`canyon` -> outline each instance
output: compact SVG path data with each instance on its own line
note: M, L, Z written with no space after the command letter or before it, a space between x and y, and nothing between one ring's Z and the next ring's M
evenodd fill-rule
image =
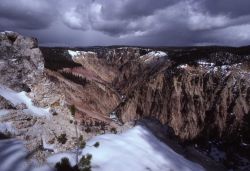
M76 121L81 135L87 140L97 135L111 133L121 133L133 127L142 121L147 121L146 125L152 122L157 123L150 127L152 132L164 142L170 140L185 149L190 147L211 159L229 168L246 170L250 168L250 110L250 47L221 47L217 46L205 47L130 47L122 46L65 48L67 47L38 47L38 41L34 38L26 37L13 32L2 32L0 36L0 131L3 138L6 133L12 134L17 138L26 142L25 145L29 151L35 151L40 143L43 150L36 150L33 157L42 163L51 152L59 152L75 148L75 127L72 123ZM68 141L62 144L56 138L66 133ZM71 117L69 107L73 105L76 107L76 115ZM213 170L203 163L206 170Z

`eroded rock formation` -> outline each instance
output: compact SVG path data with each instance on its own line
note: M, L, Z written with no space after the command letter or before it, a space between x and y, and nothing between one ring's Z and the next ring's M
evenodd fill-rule
M208 142L211 140L226 142L235 146L239 149L245 144L250 144L249 133L249 100L250 94L249 81L249 68L250 52L249 47L235 48L212 47L179 49L177 48L153 49L126 47L119 48L115 47L109 47L105 48L97 47L98 48L70 49L74 52L79 52L72 56L67 49L53 49L60 52L60 57L77 63L82 65L54 67L51 67L51 56L49 55L52 50L47 48L42 49L45 55L45 63L47 63L48 69L61 73L65 71L72 74L86 79L86 83L85 87L92 86L101 83L105 92L112 92L113 96L107 96L96 103L87 102L88 107L95 104L97 109L100 107L107 110L97 111L92 108L88 111L95 110L97 115L106 116L110 115L110 120L116 121L116 116L121 123L139 120L143 118L148 118L160 120L161 124L169 126L177 137L182 141L191 141L202 140ZM84 93L84 97L91 98L100 94L100 92L93 90L89 90L91 94ZM115 96L115 100L111 99ZM110 106L105 108L105 105ZM91 118L91 111L89 115Z
M28 135L20 133L20 137L34 140L27 145L38 143L39 139L32 128L40 129L45 135L47 141L52 141L54 136L65 133L71 137L64 147L56 147L60 150L70 148L74 143L74 126L70 122L73 118L69 114L68 105L75 105L77 109L77 119L81 135L87 132L102 133L115 131L123 124L145 118L158 120L163 125L168 126L181 141L195 141L200 140L208 142L212 140L222 141L241 150L249 151L250 137L250 114L249 110L250 104L250 75L249 71L250 53L250 47L234 48L212 47L188 48L148 48L126 47L100 47L71 49L67 48L38 48L36 39L28 38L12 32L5 32L0 34L0 83L18 92L26 90L34 105L42 107L49 107L54 115L52 120L47 120L25 114L24 110L15 105L0 96L0 107L14 112L13 118L5 117L1 119L5 122L12 118L23 133L28 131ZM28 125L23 124L19 118L30 121Z

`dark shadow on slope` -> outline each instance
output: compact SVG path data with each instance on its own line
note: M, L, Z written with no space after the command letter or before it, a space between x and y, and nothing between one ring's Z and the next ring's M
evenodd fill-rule
M28 164L27 157L27 151L24 146L22 142L14 139L7 139L5 140L0 140L0 171L52 171L54 170L48 167L47 167L36 169L32 165Z
M185 145L179 141L178 140L173 133L173 131L169 127L161 125L158 121L154 120L155 121L144 119L142 120L137 122L137 125L140 125L146 127L149 131L153 133L153 135L163 143L169 146L171 149L185 158L204 167L207 171L226 171L226 169L223 165L216 162L211 159L198 151L192 146L190 145ZM144 138L149 142L152 147L153 148L164 156L168 158L162 149L162 145L158 144L155 144L152 140L152 136L148 134L143 134Z

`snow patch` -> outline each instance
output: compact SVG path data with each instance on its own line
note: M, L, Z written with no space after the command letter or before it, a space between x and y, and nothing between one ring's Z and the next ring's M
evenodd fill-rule
M68 52L71 57L75 57L81 55L81 52L80 51L76 51L68 50Z
M167 53L160 51L153 51L151 52L150 52L146 55L159 57L163 57L167 56Z
M82 152L79 158L83 155L87 154L92 154L92 171L125 171L130 170L143 171L148 170L155 171L164 170L187 171L205 171L201 166L186 159L182 156L173 151L170 147L158 140L149 130L144 127L140 126L136 126L128 131L119 135L117 134L107 134L96 137L87 142L87 146ZM75 153L71 152L67 153L62 153L49 157L47 161L52 164L54 164L59 161L64 157L68 157L72 165L75 165ZM91 146L96 142L100 142L100 146L97 148Z
M218 71L219 69L219 67L215 66L216 67L212 67L206 72L209 73L214 73Z
M4 98L8 100L15 105L24 104L27 106L27 109L22 110L28 113L33 114L37 116L50 116L49 108L46 109L34 106L31 99L25 94L27 93L23 91L18 93L2 85L0 85L0 95L4 97Z
M0 143L0 170L3 171L53 171L53 169L45 165L40 167L31 166L26 162L27 151L22 142L13 139L10 139L6 140L1 140Z
M242 141L241 146L247 147L250 146L250 144L249 144L243 142Z
M16 129L13 127L11 122L3 122L5 123L0 123L0 132L3 133L10 133L15 134L16 133Z
M152 51L144 55L139 57L141 61L142 60L144 63L149 64L154 64L154 65L162 61L164 61L164 58L167 57L167 53L160 51Z
M82 55L84 59L84 55L90 54L95 55L97 54L95 52L87 51L88 52L82 51L76 51L68 50L69 55L73 58L75 58L81 55Z
M176 68L180 69L184 69L188 67L188 64L182 64L184 65L180 65Z
M214 72L213 73L220 71L223 75L225 75L226 77L229 76L231 73L230 69L231 71L232 67L233 66L228 65L224 65L220 66L210 67L210 71L209 69L208 73Z
M1 109L0 110L0 117L3 116L4 116L8 114L9 114L9 110Z
M147 54L140 57L141 58L143 58L149 56L161 58L162 57L166 57L167 55L167 53L160 51L154 51L147 53Z
M10 31L7 30L7 31L0 32L2 34L14 34L16 32Z
M70 161L71 165L75 165L76 163L76 153L74 152L65 152L61 153L58 153L54 155L47 158L47 162L50 164L54 165L58 162L60 162L62 158L66 158L65 157L69 159L69 163Z
M50 144L46 143L46 141L44 137L42 137L42 142L44 150L53 151L51 152L56 152L56 150L54 146L56 146L54 144Z
M210 63L205 61L198 61L197 63L200 65L204 66L208 66L212 67L216 65L214 63Z
M8 33L10 33L8 34L14 33L16 32L6 30L6 31L3 32Z

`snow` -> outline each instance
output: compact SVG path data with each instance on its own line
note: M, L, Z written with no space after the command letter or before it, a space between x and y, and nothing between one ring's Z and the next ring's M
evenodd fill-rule
M13 127L11 122L3 122L5 123L0 123L0 132L3 133L7 133L8 132L12 134L15 134L16 132L15 128Z
M148 55L153 56L160 57L164 57L168 55L164 52L160 51L151 51L153 52L149 52Z
M206 66L211 66L211 67L216 65L214 63L210 63L205 61L199 61L197 62L199 65Z
M42 139L43 149L46 150L54 152L56 152L56 150L54 146L56 146L54 144L50 144L46 143L46 141L44 137L42 137Z
M162 170L166 171L170 170L181 171L203 171L204 169L199 165L187 160L182 156L173 151L172 149L160 141L155 137L152 134L148 129L142 126L137 126L124 133L120 134L107 134L95 137L87 142L88 146L82 150L81 156L87 154L92 154L93 157L91 162L93 171L125 171L130 170L143 171L147 170L156 171ZM76 164L75 163L75 153L71 152L66 153L62 153L49 157L47 161L52 164L54 164L64 157L68 157L72 165ZM95 142L99 142L100 146L96 148L92 146Z
M14 139L10 139L6 140L1 140L0 143L0 171L52 171L52 169L45 165L40 167L30 166L26 161L27 151L22 142L18 141Z
M141 58L145 57L146 56L151 56L161 58L162 57L166 57L167 55L167 53L160 51L154 51L147 53L147 54L140 57Z
M218 71L219 69L219 67L217 66L210 68L207 73L214 73Z
M49 108L46 109L37 107L33 105L32 100L25 94L27 93L23 91L18 93L2 85L0 85L0 95L4 97L4 98L8 100L15 105L24 104L27 106L27 109L24 109L25 112L36 115L37 116L48 116L50 115Z
M13 62L17 61L17 59L9 59Z
M7 34L5 33L9 34L13 34L15 32L11 31L5 30L7 31L0 32L2 34Z
M228 76L232 73L228 71L232 68L232 67L228 65L222 65L221 68L221 72L224 74L228 74L225 76Z
M68 50L68 52L71 57L75 57L81 55L81 52L80 51L76 51Z
M237 63L232 66L238 68L242 65L242 64L243 63Z
M84 55L88 54L92 54L95 55L96 53L95 52L87 51L88 52L82 51L76 51L68 50L69 55L73 58L77 57L81 55L83 55L84 58Z
M0 110L0 117L3 116L7 115L9 112L9 110L1 109Z
M7 33L13 33L15 32L11 31L10 31L7 30L3 32Z
M248 144L243 142L242 141L241 146L248 147L250 146L250 144Z
M179 68L184 69L188 67L188 65L186 64L182 64L184 65L180 65L176 68L181 69Z
M47 158L47 162L53 166L58 162L62 160L61 159L66 157L67 158L68 158L70 163L72 164L70 165L74 165L76 164L75 160L76 162L76 153L74 152L64 152L62 153L58 153L52 156Z
M218 71L218 67L214 67L213 71L216 72Z
M231 67L227 65L222 65L221 68L222 70L226 70Z
M1 150L0 157L1 159L5 159L0 161L0 167L2 171L23 170L27 166L26 164L19 161L20 158L25 158L26 152L24 148L22 148L22 143L18 142L16 142L13 140L3 140L1 141L0 142L0 152ZM14 169L15 168L17 169Z
M226 76L226 77L230 75L231 73L230 69L233 67L229 65L223 65L221 66L217 66L213 67L215 66L210 67L210 70L207 72L209 73L213 72L214 73L219 71Z
M149 64L152 66L154 66L161 61L161 62L164 61L165 57L167 57L167 53L160 51L152 51L144 55L139 57L140 59L141 60L147 64ZM150 64L154 64L155 65L152 65Z

